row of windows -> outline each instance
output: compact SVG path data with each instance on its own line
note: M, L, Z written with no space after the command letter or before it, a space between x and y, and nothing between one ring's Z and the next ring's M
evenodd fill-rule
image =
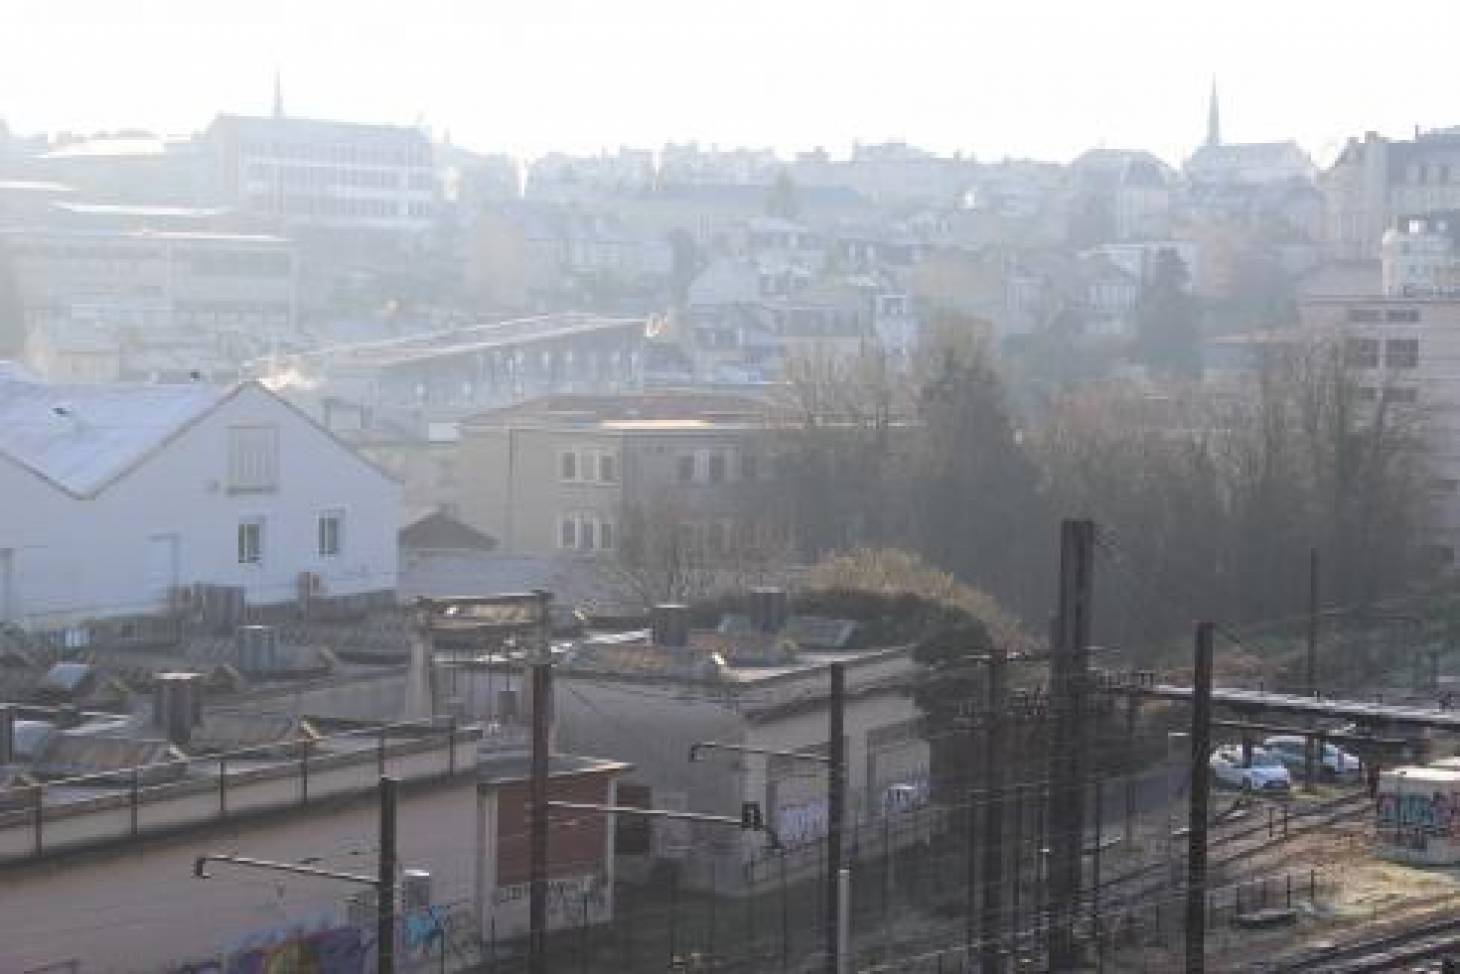
M591 551L596 550L614 550L616 543L616 526L613 521L594 512L572 512L561 515L558 520L558 547L563 550Z
M431 204L423 202L401 203L393 199L345 199L327 196L290 195L281 197L265 194L254 194L249 197L249 206L258 211L288 215L392 219L402 216L413 218L428 218L432 212Z
M269 141L246 142L241 148L243 156L352 164L395 166L429 166L431 161L429 147L424 145L376 145L351 143Z
M1418 390L1414 387L1390 387L1382 391L1383 396L1387 402L1399 404L1412 404L1418 402ZM1378 402L1382 390L1372 387L1360 387L1357 391L1357 397L1362 402Z
M345 187L395 190L405 186L418 191L434 190L434 182L429 172L417 172L405 174L397 170L323 167L280 166L276 168L264 163L249 164L247 175L250 182L267 183L275 181L286 187Z
M17 257L50 261L79 262L97 262L118 271L137 273L143 263L166 261L169 249L163 247L120 244L93 244L23 243L12 246L11 252ZM195 273L215 275L255 275L288 274L291 262L288 253L210 248L184 250L179 256Z
M1383 360L1386 367L1394 369L1413 369L1419 366L1419 340L1412 338L1399 339L1388 339L1383 342ZM1344 345L1345 363L1352 368L1374 369L1380 367L1380 340L1371 338L1349 338Z
M1445 163L1431 164L1418 164L1409 166L1407 172L1408 182L1416 184L1444 184L1452 182L1456 177L1460 177L1460 166L1453 167Z
M1356 323L1376 323L1382 320L1389 322L1402 323L1416 323L1420 321L1420 310L1416 308L1393 308L1384 310L1381 316L1380 309L1366 308L1352 308L1347 311L1347 320Z
M685 453L678 456L676 463L676 480L682 484L721 484L730 479L732 468L732 452L725 450L699 450L693 453ZM741 453L738 457L739 461L738 478L743 481L756 481L761 475L759 458L753 453Z
M560 479L565 482L613 484L617 482L616 457L612 452L603 450L579 448L574 450L563 451L559 457L559 469Z
M242 519L237 526L237 562L243 565L260 565L264 563L266 538L266 519L262 517ZM344 551L344 511L332 510L319 513L316 520L316 553L321 558L339 557Z
M289 254L281 253L238 251L199 251L188 255L188 263L193 273L211 276L286 276L291 272L292 262Z

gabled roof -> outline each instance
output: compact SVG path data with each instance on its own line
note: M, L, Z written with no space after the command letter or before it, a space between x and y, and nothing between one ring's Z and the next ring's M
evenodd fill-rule
M217 407L233 391L203 384L169 385L59 385L35 381L9 371L0 371L0 453L76 497L94 494L170 438Z
M12 370L0 369L0 462L10 461L76 498L91 498L227 402L248 390L255 390L283 406L363 465L390 481L396 478L369 461L297 407L254 380L223 388L203 383L169 384L120 383L63 385L40 382Z
M499 546L497 540L475 529L445 512L438 510L416 520L402 528L398 534L399 544L403 549L448 550L469 550L490 551Z

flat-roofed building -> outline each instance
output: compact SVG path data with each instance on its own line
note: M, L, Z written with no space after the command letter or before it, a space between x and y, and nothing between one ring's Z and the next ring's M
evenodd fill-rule
M502 554L589 556L615 552L661 520L684 533L686 546L707 555L735 550L748 530L768 530L770 519L761 494L771 489L773 474L773 431L769 404L751 396L709 393L665 392L603 396L552 396L476 415L462 423L457 473L462 519L500 541Z

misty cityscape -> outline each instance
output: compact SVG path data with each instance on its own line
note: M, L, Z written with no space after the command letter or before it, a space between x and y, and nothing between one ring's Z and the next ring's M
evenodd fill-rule
M1051 0L1010 8L840 10L821 0L723 10L645 0L610 6L290 5L26 3L0 15L14 46L0 77L0 974L392 974L402 972L1440 972L1460 963L1460 115L1427 71L1446 61L1448 7L1426 4L1434 31L1311 5L1202 14L1147 0L1071 11ZM1410 74L1357 71L1356 60L1404 36Z

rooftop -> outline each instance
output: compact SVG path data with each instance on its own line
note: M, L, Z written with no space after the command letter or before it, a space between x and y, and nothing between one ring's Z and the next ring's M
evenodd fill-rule
M550 395L515 405L480 413L464 421L467 425L495 426L516 425L559 425L577 428L596 426L611 430L705 430L765 424L773 405L763 398L740 394L666 390L659 392L627 393L613 395L575 394Z
M100 385L65 385L40 382L0 371L0 457L6 457L78 498L94 494L231 395L233 390L202 384L158 385L128 384Z
M101 216L130 216L164 218L181 218L212 219L227 215L231 211L222 207L197 207L132 204L112 204L73 202L59 202L54 204L58 209L78 215Z
M325 363L368 368L382 368L484 351L571 336L626 329L645 329L647 322L641 318L624 318L577 312L564 312L519 319L491 322L378 341L330 346L306 354L300 357Z

